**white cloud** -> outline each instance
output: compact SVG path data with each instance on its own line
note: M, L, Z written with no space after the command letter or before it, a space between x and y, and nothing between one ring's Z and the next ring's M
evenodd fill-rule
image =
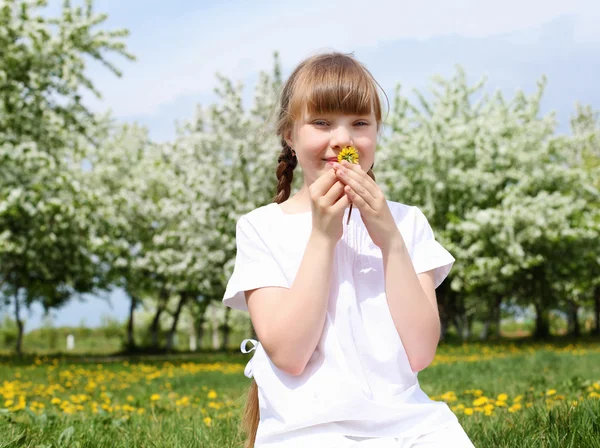
M452 34L475 38L538 28L544 23L566 14L576 16L576 39L584 41L600 41L600 33L595 25L600 17L600 3L592 0L546 0L512 0L498 1L456 0L387 1L381 0L340 0L327 2L313 1L281 3L265 6L254 3L253 9L234 8L226 3L206 16L205 11L198 11L198 17L187 16L178 23L169 23L150 35L136 35L135 17L131 17L132 49L139 57L139 63L124 65L125 78L117 79L102 69L94 70L94 79L105 96L104 102L89 102L95 108L111 108L118 117L157 115L161 107L185 95L205 95L214 89L217 71L235 79L244 79L260 70L271 68L273 51L279 50L284 67L291 68L304 58L321 50L355 51L360 60L360 50L376 47L384 42L405 38L427 39L436 36Z

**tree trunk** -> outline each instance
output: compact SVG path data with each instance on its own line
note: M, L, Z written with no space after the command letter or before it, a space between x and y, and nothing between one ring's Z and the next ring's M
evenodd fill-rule
M578 337L581 335L581 331L578 318L578 314L579 306L574 302L569 302L568 325L568 330L572 336Z
M548 294L545 275L544 275L543 266L534 269L533 285L534 291L534 304L536 312L536 324L534 332L534 339L547 339L550 335L550 321L549 316L550 310L549 304L552 303Z
M489 334L489 330L491 326L491 317L488 317L483 323L483 327L479 335L479 339L483 341L488 339Z
M159 294L159 297L155 314L150 326L150 331L152 340L151 344L153 348L158 348L159 344L159 338L158 338L160 318L166 306L169 297L169 293L166 289L162 289Z
M222 330L223 336L221 349L225 351L227 351L229 344L230 329L229 320L229 316L231 311L231 307L227 307L225 311L224 324L223 322Z
M16 352L18 356L22 356L22 350L23 328L23 323L20 317L20 308L19 291L18 287L15 296L15 318L17 325L18 332L16 342Z
M213 350L218 350L220 346L219 339L219 330L218 332L219 327L216 322L217 321L216 317L217 309L213 305L212 310L211 322L212 338L212 346Z
M132 351L136 347L135 343L134 334L134 312L138 301L136 295L130 293L130 304L129 317L127 327L127 349Z
M199 343L200 349L203 349L204 328L204 324L206 320L205 316L207 307L209 300L203 297L203 300L198 303L199 308L199 312L196 318L196 332Z
M179 317L180 319L181 312L186 301L188 296L185 294L181 294L173 320L171 328L168 335L166 348L170 351L173 347L174 338L177 328Z
M502 296L498 295L494 304L494 311L495 325L494 332L496 339L500 339L501 335L501 312Z
M467 338L470 338L472 334L473 330L474 318L474 313L470 313L472 314L467 314L466 313L465 318L467 322Z
M594 293L595 313L595 327L593 333L594 335L599 336L600 336L600 285L596 285L594 289Z
M469 326L468 319L466 314L456 314L454 319L454 323L456 327L459 337L463 340L468 339L469 335Z
M534 338L539 339L547 339L550 335L549 310L542 308L542 306L536 303L535 305L536 313L536 323L534 335Z
M438 287L436 291L436 295L438 304L438 308L440 320L441 329L440 330L440 340L444 340L447 336L449 325L449 318L446 305L447 301L447 291L445 281Z
M160 317L165 308L159 306L156 311L150 327L151 339L151 346L154 348L158 348L159 342L158 334L159 330L159 325Z

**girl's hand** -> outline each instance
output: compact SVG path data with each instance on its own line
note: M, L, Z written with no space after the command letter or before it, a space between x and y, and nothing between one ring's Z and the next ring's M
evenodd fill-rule
M363 221L373 242L383 251L389 249L393 243L399 241L403 242L401 234L397 227L383 193L379 187L358 164L352 164L344 159L339 166L334 166L335 174L345 186L344 192L348 195L349 199L360 212Z
M343 235L343 219L345 208L349 206L350 200L348 196L344 193L344 184L337 177L333 170L329 170L314 181L309 188L309 194L311 203L313 231L318 233L335 243L340 240Z

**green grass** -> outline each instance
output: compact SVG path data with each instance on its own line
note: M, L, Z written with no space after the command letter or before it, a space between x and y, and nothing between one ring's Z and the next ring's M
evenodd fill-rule
M241 372L249 355L204 353L157 358L70 358L58 357L0 358L0 447L199 447L241 447L242 439L238 424L249 381ZM440 347L434 364L418 375L423 390L435 399L448 402L476 447L600 447L600 344L591 342L572 345L566 342L558 344L513 343L446 345ZM485 404L494 408L487 416L484 410Z

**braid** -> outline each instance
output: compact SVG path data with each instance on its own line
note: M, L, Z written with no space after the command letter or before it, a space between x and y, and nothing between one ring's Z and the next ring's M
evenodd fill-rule
M273 202L280 203L284 202L289 198L291 190L291 186L293 179L293 172L297 164L297 158L292 152L292 150L286 142L284 138L281 139L282 148L278 160L279 163L277 167L276 174L278 181L276 198L274 198Z

